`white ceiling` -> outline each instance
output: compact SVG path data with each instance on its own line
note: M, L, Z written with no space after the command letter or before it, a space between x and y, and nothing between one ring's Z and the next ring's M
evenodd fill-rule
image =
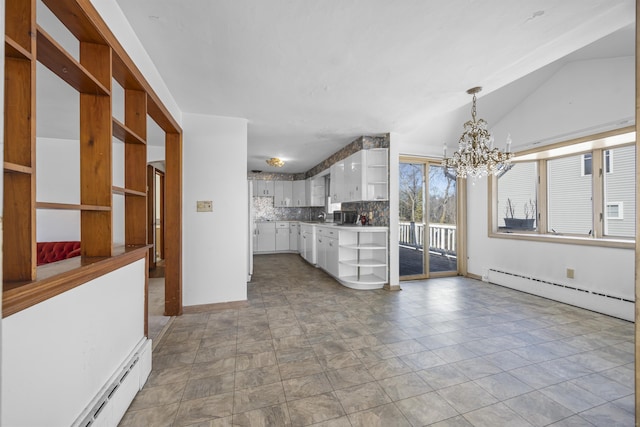
M183 111L249 119L248 169L273 170L263 160L276 155L288 161L279 172L304 172L358 136L394 132L406 135L401 151L407 153L440 153L443 140L455 141L469 113L468 87L484 86L479 102L479 113L490 122L502 116L551 72L551 68L530 74L567 55L627 26L623 31L576 55L634 55L634 0L530 0L525 2L505 0L455 0L441 1L409 0L332 0L312 1L290 0L116 0Z

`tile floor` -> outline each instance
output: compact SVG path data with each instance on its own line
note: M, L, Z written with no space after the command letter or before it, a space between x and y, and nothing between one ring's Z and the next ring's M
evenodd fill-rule
M248 307L177 317L153 353L153 372L121 422L121 426L382 426L632 426L634 422L634 364L633 324L631 323L490 284L458 277L402 284L403 291L354 291L343 287L296 255L267 255L255 257L255 276L248 288Z

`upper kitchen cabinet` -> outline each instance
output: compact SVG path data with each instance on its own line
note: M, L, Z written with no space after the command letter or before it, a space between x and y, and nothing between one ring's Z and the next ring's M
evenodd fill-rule
M336 162L332 165L330 169L330 194L332 203L338 203L347 201L345 195L345 163L347 159Z
M256 183L254 192L254 196L269 196L273 198L275 191L274 181L260 180L255 180Z
M306 187L307 205L315 207L325 207L325 175L322 176L317 176L306 180Z
M298 207L309 206L306 195L306 180L298 180L293 182L292 203L292 207Z
M332 202L346 202L361 201L388 200L388 149L384 148L375 148L377 149L362 150L355 153L345 159L335 163L331 168L331 192Z
M291 207L292 205L293 181L275 181L274 188L274 207Z

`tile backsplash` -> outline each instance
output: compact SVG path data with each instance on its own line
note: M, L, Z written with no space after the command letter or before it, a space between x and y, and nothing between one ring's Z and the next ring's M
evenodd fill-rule
M254 219L257 221L274 221L278 220L289 221L308 221L317 220L320 213L324 211L324 208L320 207L301 207L297 208L293 207L273 207L274 197L253 197L254 215Z

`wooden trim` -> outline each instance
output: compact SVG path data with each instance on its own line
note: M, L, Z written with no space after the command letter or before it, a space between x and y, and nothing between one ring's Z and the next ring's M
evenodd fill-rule
M165 176L165 237L163 243L165 250L165 315L174 316L182 314L182 198L181 194L182 188L182 134L171 133L166 135L165 150L166 167Z
M5 37L5 41L7 36L16 44L25 50L30 52L34 52L34 41L32 36L35 32L36 18L35 20L36 8L36 0L23 0L19 1L4 1Z
M117 186L112 186L112 192L115 194L128 195L135 196L146 197L146 193L139 191L129 189Z
M107 42L99 30L96 29L97 24L94 20L90 10L88 11L86 6L82 4L83 2L71 0L41 0L51 11L67 28L79 41L101 44L107 44Z
M468 273L464 275L464 276L468 278L477 280L482 281L482 276L472 273Z
M108 206L91 205L83 204L72 204L60 203L40 202L36 202L35 206L38 209L44 209L67 210L94 211L101 212L110 212L112 207Z
M521 151L514 154L514 161L518 162L518 157L531 154L541 153L542 157L539 158L549 158L548 154L547 156L542 154L551 150L564 147L591 141L597 141L606 138L627 133L636 131L635 126L628 126L626 127L612 130L596 134L572 139L551 144L536 148ZM594 148L588 148L584 150L587 152L602 147L596 147ZM578 152L567 155L579 154Z
M147 165L146 171L147 175L147 241L151 246L149 250L149 270L157 268L156 255L156 247L157 243L155 237L155 168L151 165Z
M636 424L640 418L640 304L638 300L640 295L640 216L636 211L635 232L635 294L636 298L635 311L635 367L634 371L635 387L635 416ZM636 135L640 135L640 25L636 24L640 22L640 0L636 0L635 69L635 127ZM640 143L639 138L636 138L636 153L635 188L636 206L640 206L640 173Z
M525 233L504 233L492 232L488 237L494 238L507 239L524 240L542 242L574 245L587 246L594 246L614 248L625 249L634 249L635 243L631 241L608 239L599 238L599 239L586 237L568 236L547 234Z
M48 68L56 75L80 93L84 93L104 96L108 96L110 91L93 76L84 66L79 63L70 55L49 35L42 28L38 27L37 34L37 57L38 61Z
M145 145L146 143L145 139L138 135L136 133L120 122L117 119L113 118L113 137L114 137L126 143L136 144L140 144Z
M4 162L4 171L7 172L19 173L28 174L32 174L33 170L33 168L9 162Z
M144 300L143 304L144 316L144 335L148 338L149 335L148 330L149 325L148 324L149 312L148 307L149 309L149 273L148 275L149 267L149 254L148 250L145 250L145 266L144 275L145 279L144 288Z
M207 312L212 311L216 311L236 309L246 308L250 305L246 299L241 301L237 301L217 303L198 305L184 307L183 314L194 314Z
M82 258L78 257L39 267L38 272L41 278L36 281L11 284L4 283L2 314L3 318L9 316L90 281L145 257L147 250L146 246L141 247L121 249L121 254L106 258Z
M11 57L17 59L32 60L32 56L30 52L22 46L7 35L5 35L5 57Z

